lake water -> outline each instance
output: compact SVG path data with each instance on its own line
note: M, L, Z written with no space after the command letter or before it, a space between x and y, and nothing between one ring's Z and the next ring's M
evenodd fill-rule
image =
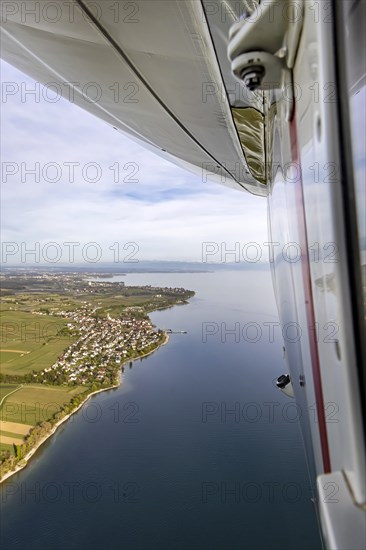
M189 304L150 314L153 321L160 328L187 330L187 334L171 334L169 343L148 357L126 367L121 388L96 395L77 413L40 449L27 468L3 484L1 491L2 550L246 550L316 550L321 548L299 428L293 403L274 386L273 380L285 371L280 332L275 324L273 341L268 323L277 323L277 317L269 271L207 273L136 274L114 279L137 285L180 286L197 291Z

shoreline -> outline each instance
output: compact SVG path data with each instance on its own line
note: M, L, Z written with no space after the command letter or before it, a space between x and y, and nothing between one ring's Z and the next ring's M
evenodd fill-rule
M148 356L158 350L162 346L167 344L169 340L169 335L164 330L165 337L163 341L155 348L144 354L135 358L126 360L120 367L119 374L119 380L117 384L105 388L101 388L87 395L85 399L72 411L56 423L52 428L49 433L44 436L25 456L20 463L16 465L15 469L8 472L0 478L0 484L1 484L12 476L16 474L27 466L30 460L41 446L51 437L52 437L60 426L83 407L86 402L93 396L99 393L119 388L122 384L122 378L123 376L122 369L126 364Z

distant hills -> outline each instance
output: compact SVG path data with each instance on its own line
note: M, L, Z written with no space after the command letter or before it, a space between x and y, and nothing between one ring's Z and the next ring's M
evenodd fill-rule
M2 267L2 271L7 273L12 272L42 272L46 271L53 272L73 272L108 273L118 274L137 273L181 273L210 272L226 270L226 271L265 270L269 270L269 264L262 262L253 263L249 262L242 262L238 263L234 262L218 263L189 262L179 261L140 261L135 263L124 262L116 263L100 263L96 264L90 263L82 263L62 264L52 265L48 264L40 265L18 265Z

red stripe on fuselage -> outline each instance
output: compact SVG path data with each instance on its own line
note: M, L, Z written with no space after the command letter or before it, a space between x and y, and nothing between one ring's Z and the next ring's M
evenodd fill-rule
M305 301L305 305L308 328L309 341L315 392L316 404L323 463L324 473L329 473L331 469L328 439L327 433L324 402L321 378L318 346L316 338L316 324L312 290L306 224L302 177L297 135L296 118L294 113L290 126L291 152L292 161L296 164L299 169L299 177L295 183L296 189L295 188L297 211L297 216L300 244L302 252L301 258L302 272L304 284Z

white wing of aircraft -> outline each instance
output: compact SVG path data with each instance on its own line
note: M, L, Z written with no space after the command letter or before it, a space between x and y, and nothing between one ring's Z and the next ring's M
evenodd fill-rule
M29 1L1 2L2 33L1 54L6 61L160 155L200 174L202 178L267 197L273 281L284 334L288 372L278 378L278 388L295 397L300 410L307 460L326 546L332 549L351 550L365 548L365 420L366 416L365 365L365 202L365 0L179 0L89 1L76 0L67 2ZM300 261L292 261L294 252L300 255ZM301 336L290 331L296 326Z

